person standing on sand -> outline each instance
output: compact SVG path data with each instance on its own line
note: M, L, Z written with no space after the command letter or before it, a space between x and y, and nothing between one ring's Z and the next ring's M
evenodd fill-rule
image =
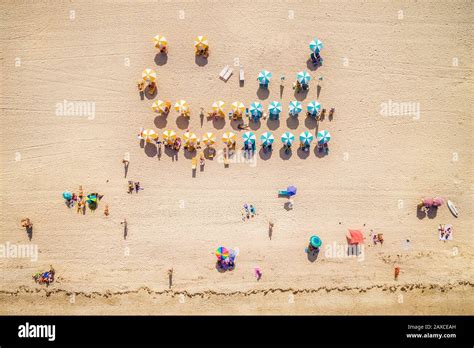
M106 205L104 210L104 214L105 216L109 216L109 209L108 205Z
M394 279L397 280L398 280L398 279L400 272L400 267L396 266L394 269Z

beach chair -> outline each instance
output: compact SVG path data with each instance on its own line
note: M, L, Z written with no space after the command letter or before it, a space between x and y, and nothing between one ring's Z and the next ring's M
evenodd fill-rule
M242 67L240 67L239 78L241 83L243 83L245 79L244 75L244 71Z
M223 79L224 79L224 77L228 71L229 69L229 65L226 65L222 70L219 75L220 78Z
M233 72L233 69L231 68L229 68L225 74L223 78L224 81L227 81L229 79Z
M279 190L278 193L279 196L284 196L288 197L290 195L288 191L286 190Z
M197 157L193 157L192 160L192 170L196 170L197 166Z

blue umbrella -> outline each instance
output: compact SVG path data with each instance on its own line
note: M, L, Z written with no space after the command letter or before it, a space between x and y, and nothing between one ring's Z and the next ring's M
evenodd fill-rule
M62 193L63 198L67 200L73 199L72 198L72 193L68 191L66 191Z
M269 132L265 132L260 136L260 140L261 140L263 145L266 146L267 146L271 145L274 141L274 136Z
M289 104L289 111L291 116L298 116L298 115L302 110L302 106L301 102L297 101L291 101Z
M301 84L306 85L310 82L311 78L311 76L306 71L302 71L297 74L297 79Z
M300 134L300 141L305 145L310 145L314 137L313 136L310 132L306 131Z
M312 52L319 53L322 48L323 48L323 44L320 40L316 38L310 42L309 47Z
M317 236L313 235L312 237L311 235L310 242L311 246L315 248L319 248L322 244L322 240Z
M291 146L295 138L295 137L292 133L288 132L286 132L282 135L281 139L282 143L287 146Z
M310 114L313 115L313 116L318 114L321 108L321 105L316 101L310 101L312 102L308 103L307 109Z
M258 80L261 85L268 85L272 77L272 75L269 71L265 70L263 70L259 73L258 78Z
M282 110L282 106L280 102L276 101L272 101L269 106L269 110L270 114L277 116L279 115Z
M324 130L317 132L317 140L319 144L325 144L329 142L331 138L331 136L329 132L325 130Z
M259 102L255 102L250 105L250 109L249 110L251 114L254 118L260 118L262 115L263 111L263 107Z
M289 186L287 189L287 191L289 196L293 196L296 195L297 188L294 186Z
M249 145L255 144L256 138L255 134L253 132L247 131L249 132L245 132L243 135L244 144Z

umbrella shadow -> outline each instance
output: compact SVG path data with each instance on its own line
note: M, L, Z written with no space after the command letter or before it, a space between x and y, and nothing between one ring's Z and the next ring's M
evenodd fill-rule
M273 151L266 149L262 146L259 151L259 155L261 159L265 161L270 159Z
M309 156L310 152L311 151L306 151L301 147L299 147L297 151L298 157L302 159L306 159Z
M191 159L196 156L197 152L197 150L195 149L191 151L187 150L189 149L184 149L184 157L187 159Z
M417 218L419 219L423 219L427 216L426 212L422 209L422 205L418 205L417 208Z
M174 160L176 158L177 161L177 151L172 148L169 146L165 146L165 150L164 151L166 155L170 157Z
M155 56L154 60L156 65L161 66L165 65L166 64L168 59L168 55L165 53L157 53Z
M267 126L270 130L274 130L278 129L280 125L280 122L279 118L275 119L273 119L269 117L267 121Z
M226 268L222 266L222 264L218 261L217 261L215 266L216 270L220 273L224 273L228 270Z
M290 159L292 155L292 151L291 148L287 149L284 145L280 150L279 152L280 154L280 158L284 160L286 160Z
M431 219L435 218L437 216L438 208L436 207L432 207L428 210L427 215L429 219Z
M310 89L306 89L306 90L295 91L294 94L295 99L301 102L305 100L308 94L309 90Z
M213 121L213 126L217 129L223 129L225 126L226 122L224 117L214 117L212 123Z
M299 118L294 116L291 116L291 115L287 118L286 123L288 128L293 129L293 130L298 128L299 124Z
M150 93L150 89L148 85L145 89L145 93L144 93L147 99L154 99L156 97L158 89L156 86L155 89L153 93Z
M323 158L329 154L324 150L324 147L321 151L318 146L319 145L316 145L313 150L316 157L321 158Z
M268 88L262 87L259 84L259 86L256 93L257 97L261 100L264 100L268 98L270 93Z
M155 144L150 143L146 143L145 147L144 147L146 155L149 157L153 157L157 156L157 148Z
M307 257L310 262L315 262L317 259L319 255L319 248L311 250L308 249L307 253Z
M305 120L305 127L309 129L315 129L317 126L318 122L316 118L315 117L307 116Z
M187 129L189 126L190 121L189 117L188 117L181 115L177 117L176 122L177 125L179 129L184 130L182 129Z
M307 69L311 71L316 71L320 65L318 64L319 65L314 65L311 59L312 58L308 58L307 63Z
M162 129L166 127L167 125L167 117L164 115L159 115L161 116L156 116L154 120L154 123L156 127Z
M238 118L236 119L232 119L230 122L231 127L235 130L241 131L240 130L238 126L243 124L244 122L242 118Z
M207 65L208 63L208 59L204 56L200 55L196 55L195 58L195 62L198 66L203 67Z
M253 130L258 130L260 128L261 124L260 118L257 122L256 122L252 120L249 123L249 128Z

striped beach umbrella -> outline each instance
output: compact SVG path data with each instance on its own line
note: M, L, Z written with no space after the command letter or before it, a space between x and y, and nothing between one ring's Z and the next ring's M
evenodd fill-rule
M324 130L317 132L317 140L319 144L324 144L329 142L331 138L331 136L329 132L325 130Z
M204 36L198 36L194 41L194 45L196 49L201 50L203 50L207 48L208 46L208 41L206 37Z
M282 135L281 139L282 143L287 146L291 146L295 138L295 136L290 132L286 132Z
M147 68L142 73L142 78L146 81L152 82L156 81L157 75L155 70Z
M202 137L203 143L204 143L209 146L215 143L216 140L214 134L211 132L206 132Z
M258 102L254 102L250 105L250 109L249 110L252 116L255 117L261 117L263 112L263 105Z
M272 77L272 75L269 71L265 70L263 70L259 73L258 78L258 80L260 84L264 85L268 85Z
M243 114L245 110L245 106L242 102L236 101L231 104L232 109L235 114L241 115Z
M160 35L156 35L153 39L154 43L155 43L155 47L159 49L163 48L167 46L167 40L164 36Z
M152 109L154 112L163 113L165 112L166 104L165 102L161 100L156 100L158 101L154 101L152 105Z
M230 145L234 144L236 140L236 135L232 132L227 132L223 134L222 139L222 140L225 144Z
M303 143L305 145L310 145L314 137L313 136L309 131L305 131L301 133L299 138L300 138L301 143Z
M213 111L214 111L222 115L224 115L224 111L223 108L225 105L226 104L222 101L220 100L213 103L212 106Z
M249 145L251 145L255 143L256 139L255 133L248 131L244 133L242 137L244 141L244 144Z
M311 115L317 115L321 109L321 105L316 101L312 101L308 103L307 110Z
M262 143L262 145L267 146L271 145L274 141L274 136L269 132L264 132L260 137L260 139Z
M151 129L147 129L142 132L143 139L147 142L151 142L153 140L158 138L158 134L153 130Z
M311 80L312 79L310 75L306 71L302 71L297 74L297 81L304 85L307 85Z
M189 111L189 107L188 103L184 100L180 100L176 102L174 106L175 110L179 112L181 114L185 113Z
M309 47L311 51L312 52L319 53L322 48L323 48L323 44L320 40L316 38L310 42Z
M282 106L280 102L276 101L274 101L269 104L269 113L273 115L279 115L282 110Z
M290 115L294 116L298 116L298 115L302 110L302 106L301 102L297 101L291 101L289 104L289 109Z
M229 252L226 248L221 246L216 249L215 255L217 256L218 260L224 260L228 258L229 256Z
M195 144L197 140L197 137L195 133L191 132L187 132L183 134L183 139L186 145Z
M169 129L163 132L163 140L167 142L168 144L172 144L176 139L176 132L172 130Z
M314 235L310 237L310 242L311 246L315 248L319 248L322 244L322 240L317 236Z

